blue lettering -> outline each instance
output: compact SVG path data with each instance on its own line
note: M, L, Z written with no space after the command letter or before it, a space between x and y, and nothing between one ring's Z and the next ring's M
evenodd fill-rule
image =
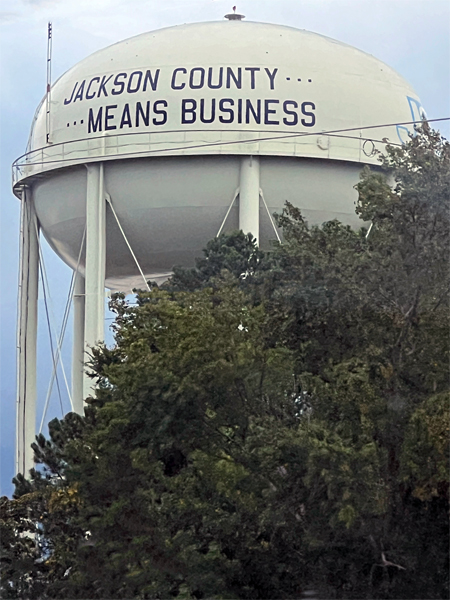
M231 80L233 80L234 84L238 90L242 88L242 70L240 66L237 70L237 77L235 74L232 68L231 67L227 67L227 74L226 87L229 89L231 86Z
M132 73L131 74L128 82L127 91L129 93L136 93L139 89L141 84L142 76L142 72L140 71L136 71ZM138 76L138 80L137 83L133 89L132 86L134 76Z
M108 122L109 121L114 118L115 115L111 114L110 115L110 110L117 108L117 105L110 105L105 107L105 130L113 130L117 128L115 125L109 125Z
M89 100L95 97L96 93L97 92L92 92L94 93L90 94L91 85L95 82L100 82L100 78L98 77L94 77L89 83L88 87L86 91L85 98Z
M184 89L186 83L182 83L179 85L176 84L176 79L177 75L179 72L185 74L188 72L185 68L176 68L173 72L171 84L171 88L175 90L179 90Z
M283 118L283 124L290 126L294 126L298 124L298 116L297 112L293 110L289 110L290 105L297 109L299 104L295 101L290 100L286 100L283 104L283 110L285 114L292 117L292 119Z
M64 104L67 105L71 103L74 96L74 94L78 84L78 82L77 81L72 91L72 93L70 97L70 99L66 99L64 100Z
M301 105L301 111L304 116L312 118L309 120L311 121L306 121L305 119L301 119L301 123L306 127L311 127L315 125L316 119L315 114L312 112L308 112L307 113L306 108L311 107L311 110L315 110L315 104L311 102L303 102Z
M260 68L256 67L246 67L245 70L250 72L251 82L251 89L255 89L255 72L261 71L260 70Z
M167 111L165 110L159 110L159 105L161 105L166 108L167 108L168 104L167 101L163 100L159 100L154 103L153 110L156 116L157 115L161 115L163 119L159 120L158 121L155 117L152 121L154 125L164 125L167 121Z
M222 87L223 79L223 67L219 67L219 79L217 84L212 84L213 68L209 66L208 73L208 87L211 89L218 89Z
M192 89L200 89L204 86L205 72L204 68L200 67L197 67L192 69L190 73L189 86ZM194 83L195 75L198 72L200 75L200 79L198 83Z
M182 124L191 124L195 123L196 119L196 113L195 111L197 106L197 102L193 99L182 99L182 111L181 120ZM189 117L188 119L188 115L192 115Z
M131 115L130 112L129 105L128 103L124 105L124 108L122 114L120 125L120 129L122 129L126 124L128 127L132 127Z
M219 110L223 113L228 113L230 117L226 118L222 116L219 116L219 121L222 123L228 124L233 123L234 119L234 112L232 108L227 108L226 109L225 104L229 104L230 106L234 106L234 100L229 98L224 98L226 99L221 99L219 102Z
M139 121L141 116L143 120L145 125L147 126L149 125L150 113L150 101L147 101L146 106L146 112L144 113L141 103L139 102L136 103L136 127L140 127L140 123Z
M257 101L257 105L256 112L252 103L248 98L246 101L246 121L245 119L246 124L250 124L250 113L252 114L254 119L257 124L261 124L261 101L259 98Z
M88 126L88 133L94 132L95 133L98 131L102 132L102 114L103 110L101 106L98 110L97 117L94 122L94 116L93 109L91 108L89 109Z
M206 123L210 123L214 122L215 118L216 99L211 99L211 111L209 119L205 117L205 100L201 98L200 103L200 118L201 122Z
M125 82L120 80L119 78L127 78L127 73L122 72L122 73L117 74L114 80L114 85L116 86L120 86L118 90L114 88L111 90L111 94L114 95L118 95L122 94L125 88Z
M154 91L156 91L158 83L160 71L159 67L155 73L154 79L150 70L147 70L145 75L143 87L143 88L144 93L147 89L147 83L150 83L151 89Z
M278 71L278 68L275 68L271 74L270 70L267 68L265 68L265 70L269 78L270 82L270 89L273 90L274 88L274 83L275 77Z
M108 78L105 74L105 76L103 76L100 84L98 92L97 97L100 97L102 93L102 91L105 96L108 96L108 94L106 90L105 85L113 76L114 75L110 75Z
M74 102L78 99L79 101L83 100L83 96L85 83L85 80L83 80L73 101Z
M265 107L264 116L264 124L269 125L278 125L280 121L276 120L277 121L269 119L269 115L274 114L276 114L276 110L272 109L270 109L270 104L279 104L279 100L270 99L266 99L264 102Z

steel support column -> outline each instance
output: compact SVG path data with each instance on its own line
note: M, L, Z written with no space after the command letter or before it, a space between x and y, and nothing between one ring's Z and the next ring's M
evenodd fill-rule
M83 415L83 385L85 354L85 346L84 342L85 328L85 281L83 276L78 271L75 275L75 280L73 300L73 337L72 360L72 397L74 412Z
M34 466L33 452L30 446L35 439L36 429L36 363L38 307L39 247L39 227L30 190L24 188L22 192L21 212L20 259L17 340L17 390L16 453L15 468L16 472L27 476L29 471Z
M239 228L245 233L252 233L259 244L259 201L260 179L260 164L259 159L252 156L245 156L241 158L240 172L239 215Z
M84 349L88 350L104 340L104 310L105 296L104 292L106 247L106 205L104 183L104 172L103 163L87 166L86 224L86 252L85 275L85 316L84 339ZM83 399L87 398L92 392L92 380L84 373L83 380Z

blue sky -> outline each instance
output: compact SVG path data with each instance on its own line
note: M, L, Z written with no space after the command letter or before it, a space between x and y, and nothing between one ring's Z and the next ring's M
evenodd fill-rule
M222 19L235 3L248 20L282 24L309 30L334 38L368 52L397 70L415 88L430 119L450 116L450 3L446 0L291 0L163 0L44 0L2 0L0 11L1 41L0 181L1 231L0 245L2 288L1 299L0 362L0 494L12 495L11 480L14 474L16 322L19 230L19 203L11 193L10 168L12 161L25 151L30 126L35 110L45 91L47 21L53 22L53 81L77 62L100 48L145 31L178 24ZM47 270L49 274L54 317L59 328L66 302L71 272L48 248L44 248ZM40 299L40 321L38 341L38 421L40 419L52 368L43 304ZM51 397L47 419L61 415L61 407L56 389ZM70 323L62 355L69 374L71 337ZM62 411L69 408L61 376ZM450 127L448 122L436 126L449 139Z

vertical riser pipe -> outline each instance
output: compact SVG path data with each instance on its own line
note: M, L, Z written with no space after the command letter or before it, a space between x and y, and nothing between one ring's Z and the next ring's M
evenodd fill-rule
M260 164L259 159L252 156L246 156L241 158L240 173L239 215L239 228L245 233L252 233L259 244L259 214Z
M105 235L106 205L104 183L103 164L94 164L87 167L86 226L86 256L85 279L85 324L84 349L88 352L91 347L95 346L100 342L104 341L104 307L105 297L104 293L106 248ZM83 380L83 398L85 399L93 393L93 381L84 373Z

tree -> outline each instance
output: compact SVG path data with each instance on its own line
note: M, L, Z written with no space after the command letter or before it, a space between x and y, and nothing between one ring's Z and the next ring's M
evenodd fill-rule
M316 484L326 472L341 492L341 499L347 498L347 506L332 508L328 489L324 513L330 527L322 525L315 538L325 540L317 562L325 577L339 571L339 580L333 579L333 586L348 595L365 593L360 574L366 572L372 586L369 597L445 597L448 582L447 553L448 466L442 446L444 415L448 413L448 273L450 177L450 145L425 126L402 148L388 147L379 172L364 171L357 187L359 194L357 212L370 227L355 232L335 221L321 227L308 227L298 210L289 205L279 219L286 241L277 251L277 266L267 284L269 320L279 339L294 353L297 375L317 421L335 435L354 461L359 448L372 455L369 462L373 473L364 477L369 494L352 494L349 483L344 484L336 466L315 475ZM342 536L329 518L337 510L337 518L346 521L352 537ZM408 568L405 572L395 567L382 566L381 552ZM321 451L336 459L337 449L331 445ZM333 554L333 543L341 544L340 558ZM429 548L428 537L431 530L436 532L434 544ZM414 446L427 453L420 461ZM358 484L357 467L349 480ZM427 548L427 561L420 555Z
M38 466L29 479L16 478L16 499L3 501L1 514L6 533L5 597L67 598L298 598L304 585L315 583L327 598L447 598L448 472L446 445L448 434L448 265L449 144L425 127L402 148L388 148L379 171L362 173L357 210L365 225L357 232L335 221L310 228L298 210L288 204L279 219L286 242L264 255L251 237L238 232L211 241L194 271L177 269L169 284L136 294L137 305L131 305L119 294L113 298L115 346L93 348L90 369L97 386L83 417L71 414L50 424L50 440L38 435L34 449Z
M258 247L256 240L251 234L244 234L241 230L225 234L222 234L208 242L203 252L204 256L196 259L196 267L192 269L187 269L175 266L173 270L173 275L163 287L173 291L192 291L213 285L216 279L225 270L238 280L240 287L248 289L249 283L254 281L255 275L266 266L265 255Z

